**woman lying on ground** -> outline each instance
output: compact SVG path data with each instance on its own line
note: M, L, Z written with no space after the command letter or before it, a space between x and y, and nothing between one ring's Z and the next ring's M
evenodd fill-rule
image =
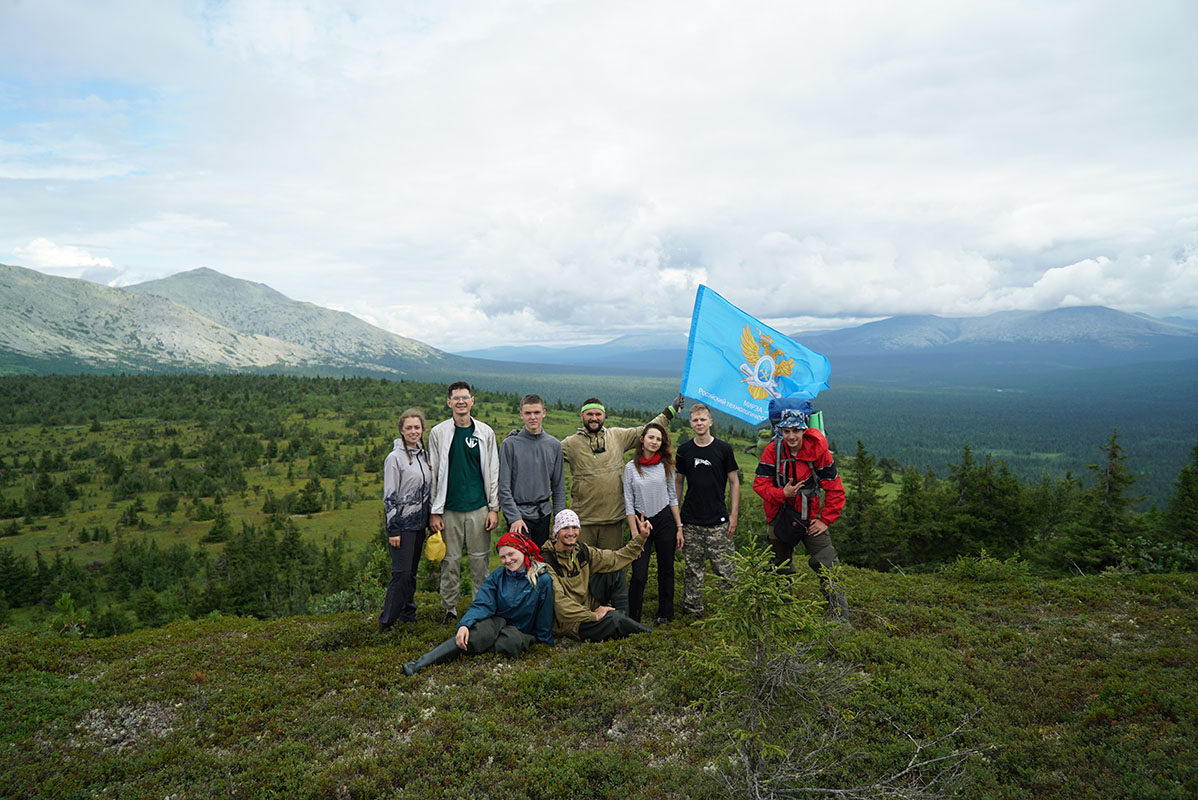
M420 657L403 665L404 673L411 676L427 666L451 660L463 654L474 655L495 651L515 658L536 642L554 645L552 630L554 612L552 577L548 574L538 546L522 533L510 532L501 536L496 546L502 565L487 576L470 606L458 623L456 634Z

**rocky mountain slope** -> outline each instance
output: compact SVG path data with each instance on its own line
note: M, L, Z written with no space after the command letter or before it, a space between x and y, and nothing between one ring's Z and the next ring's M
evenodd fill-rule
M17 267L0 266L0 350L39 359L63 359L81 363L136 369L159 366L209 365L234 369L264 367L279 363L304 364L316 354L304 346L230 329L159 296L132 294L82 280L56 277Z
M448 367L463 360L409 339L380 330L351 315L291 300L263 285L231 278L206 268L120 290L82 280L56 277L20 267L0 265L0 371L154 370L362 372L399 377L437 366Z
M201 268L160 279L124 287L123 291L144 296L154 295L166 298L230 329L274 338L304 346L314 352L333 359L346 359L386 367L398 361L413 360L425 362L440 360L446 354L423 343L384 331L348 313L329 309L311 303L296 301L263 284L232 278L209 268Z

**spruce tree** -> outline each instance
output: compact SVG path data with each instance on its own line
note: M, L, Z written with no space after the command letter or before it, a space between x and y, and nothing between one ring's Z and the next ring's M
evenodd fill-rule
M1102 451L1105 456L1103 463L1088 465L1096 480L1093 486L1085 491L1085 505L1078 521L1068 526L1065 535L1056 550L1080 570L1099 570L1116 565L1127 552L1137 530L1132 508L1141 498L1128 494L1138 478L1128 467L1115 429Z
M880 494L881 484L874 457L867 451L861 440L857 440L857 448L846 490L846 506L837 526L840 530L838 549L842 550L846 561L876 569L886 569L898 556L898 541L893 529L893 522L889 508L882 503Z
M1191 450L1191 463L1184 466L1175 482L1175 490L1168 507L1165 530L1162 537L1166 540L1194 546L1198 544L1198 444Z
M1091 508L1091 521L1098 535L1113 538L1125 533L1130 526L1131 507L1143 498L1129 496L1128 493L1139 478L1125 464L1126 458L1117 440L1117 427L1103 449L1105 460L1102 465L1088 465L1098 478L1091 494L1094 503Z

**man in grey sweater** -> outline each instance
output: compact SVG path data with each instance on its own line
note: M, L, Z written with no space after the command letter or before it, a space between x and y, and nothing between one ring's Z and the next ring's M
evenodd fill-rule
M521 399L521 415L524 427L506 438L501 445L498 496L509 530L524 533L541 547L548 538L553 516L565 507L564 464L560 441L543 431L545 408L543 398L531 393Z

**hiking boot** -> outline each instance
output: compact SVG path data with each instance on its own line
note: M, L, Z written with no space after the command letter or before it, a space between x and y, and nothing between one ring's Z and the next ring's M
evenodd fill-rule
M451 625L456 622L457 618L456 611L445 611L440 621L440 624L445 625Z
M836 590L826 588L821 590L827 602L828 612L828 616L833 622L847 626L852 627L848 614L849 609L843 592Z
M428 666L445 662L461 656L462 652L457 646L455 638L449 638L428 652L414 660L404 663L402 668L406 675L411 676Z

